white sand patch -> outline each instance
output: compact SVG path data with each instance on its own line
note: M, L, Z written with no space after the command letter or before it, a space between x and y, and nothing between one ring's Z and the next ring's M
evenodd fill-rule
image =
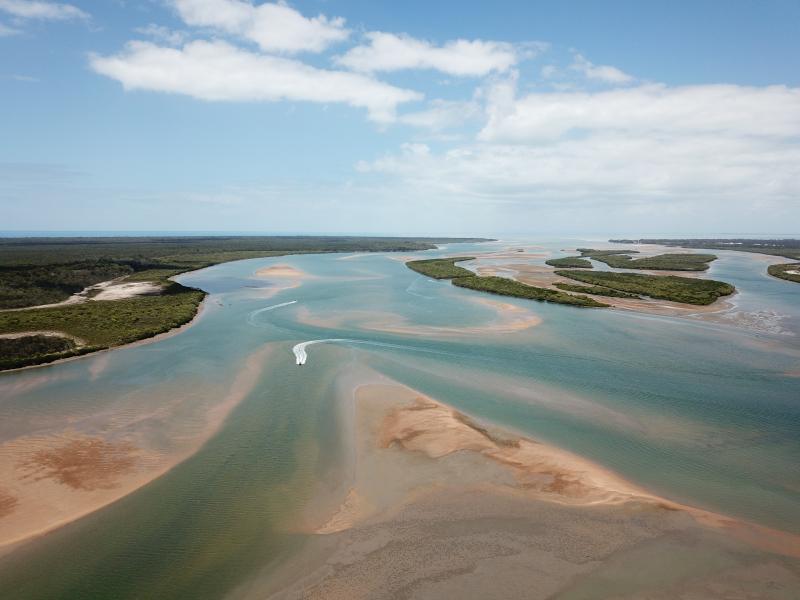
M99 284L93 288L100 289L99 293L92 297L92 300L99 301L116 300L134 297L144 295L151 295L160 294L163 289L161 285L150 282L132 282L100 287L104 284Z

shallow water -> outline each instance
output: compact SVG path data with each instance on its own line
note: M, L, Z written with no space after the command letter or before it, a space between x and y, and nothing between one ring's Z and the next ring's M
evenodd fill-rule
M232 262L182 276L180 282L210 291L206 312L194 326L173 337L53 366L0 376L0 442L65 426L82 432L103 433L110 422L141 435L153 449L168 451L226 391L244 361L267 342L276 345L255 387L203 449L162 477L112 505L30 543L0 559L0 597L33 598L220 597L260 569L290 555L304 544L302 513L320 478L334 478L346 450L336 381L346 367L364 365L472 414L582 454L665 497L786 530L800 532L800 379L795 374L800 368L800 286L766 276L765 256L715 251L720 257L707 275L736 284L735 318L712 323L693 318L657 317L616 310L590 310L489 296L418 276L406 268L398 255L306 255ZM500 334L490 331L499 314L485 299L511 304L543 321L536 327ZM310 275L297 288L277 289L253 273L270 264L288 264ZM424 255L459 255L521 245L520 241L477 245L454 245ZM291 347L303 341L347 338L308 347L308 364L297 367ZM554 240L540 245L552 251L587 244ZM143 425L135 417L144 413L158 415Z

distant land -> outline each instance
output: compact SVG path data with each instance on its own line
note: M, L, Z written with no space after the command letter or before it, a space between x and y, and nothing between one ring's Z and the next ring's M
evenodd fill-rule
M800 239L789 238L774 239L728 238L724 239L712 238L668 239L654 238L635 239L610 239L610 243L637 244L651 244L689 248L720 249L748 252L784 257L794 260L800 261ZM800 263L787 263L768 266L768 273L777 278L800 283Z
M0 238L0 370L27 366L89 353L162 334L190 322L195 317L206 292L170 281L178 274L234 260L307 253L354 252L407 252L433 249L442 243L490 241L485 238L362 237L348 236L197 236L33 237Z

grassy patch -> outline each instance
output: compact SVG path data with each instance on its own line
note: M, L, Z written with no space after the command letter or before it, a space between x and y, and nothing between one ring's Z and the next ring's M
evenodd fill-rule
M547 264L554 267L563 268L593 268L593 266L589 260L578 256L568 257L550 259L544 262Z
M70 339L61 337L41 335L32 335L16 338L0 338L0 369L15 368L62 357L67 353L72 353L78 349L74 341Z
M578 296L555 290L527 285L510 279L493 276L483 277L474 276L470 277L459 277L452 280L453 284L460 287L501 295L582 307L607 307L608 305L586 296Z
M130 265L108 261L98 261L94 262L80 262L68 264L57 264L28 267L24 266L0 266L0 309L19 308L60 302L91 285L133 273L134 269Z
M107 348L154 336L189 322L194 316L204 296L204 292L172 283L165 290L164 295L140 297L109 301L95 301L58 307L0 313L0 333L14 333L30 331L58 331L83 339L91 349Z
M569 283L558 282L553 284L556 287L565 291L611 297L641 299L638 295L605 287L593 285L591 286L571 284Z
M800 275L788 272L789 271L800 271L800 263L791 263L787 264L782 264L770 265L768 268L768 273L773 276L782 279L798 283L800 283Z
M437 279L451 279L454 285L465 288L506 296L584 307L602 307L609 306L586 296L576 296L555 290L531 286L509 279L492 276L478 276L466 269L457 266L453 263L467 260L471 260L475 257L448 257L450 258L434 259L407 262L406 266L419 273Z
M607 264L613 268L659 270L688 271L703 271L709 268L709 263L717 259L717 255L709 254L675 253L633 259L629 252L617 250L601 251L590 249L579 249L583 255Z
M766 239L732 238L721 239L717 238L705 239L644 239L634 240L628 239L608 240L613 243L650 244L688 248L721 249L757 253L785 257L794 260L800 260L800 239Z
M592 285L596 285L629 293L643 295L655 298L696 305L707 305L713 303L717 298L731 294L736 290L733 286L720 281L672 276L662 276L628 273L600 272L594 272L575 270L556 271L557 275Z
M451 279L457 277L469 277L474 276L473 272L469 270L455 265L454 262L460 262L474 259L474 257L463 256L461 257L453 257L441 259L435 259L419 260L406 262L407 267L419 273L432 278L439 279Z

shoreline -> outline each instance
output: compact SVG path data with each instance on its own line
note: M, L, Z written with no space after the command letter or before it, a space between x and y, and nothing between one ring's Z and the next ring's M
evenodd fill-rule
M0 370L0 377L7 373L14 373L32 369L44 368L95 356L125 348L129 348L156 342L176 335L196 324L199 320L208 310L209 293L202 290L205 294L191 320L170 330L124 344L96 350L73 356L57 359L49 362L39 363L11 369ZM73 338L73 336L60 332L53 331L61 337ZM36 334L38 332L22 332L18 334L23 336Z

